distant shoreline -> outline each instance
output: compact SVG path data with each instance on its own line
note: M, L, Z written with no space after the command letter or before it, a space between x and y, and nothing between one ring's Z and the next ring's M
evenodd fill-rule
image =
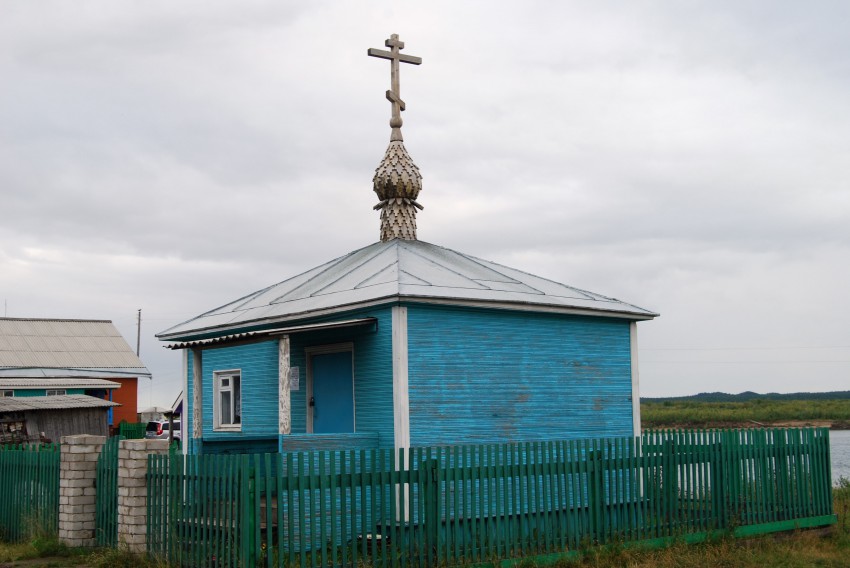
M641 399L641 421L644 429L683 428L687 429L736 428L746 429L788 427L794 428L807 427L820 427L835 430L850 430L850 401L845 392L833 393L798 393L794 395L759 395L755 393L743 393L739 395L728 395L724 393L705 393L688 398L660 400Z
M695 421L688 422L654 423L642 423L642 430L680 429L754 429L777 428L798 428L811 427L826 428L837 431L850 430L850 422L841 420L784 420L769 422L760 422L752 420L745 421L709 421L705 422Z

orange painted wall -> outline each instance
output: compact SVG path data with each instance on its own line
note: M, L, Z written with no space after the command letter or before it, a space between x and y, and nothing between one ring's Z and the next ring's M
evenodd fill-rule
M130 378L109 378L108 380L120 383L121 387L113 390L113 395L112 400L123 406L113 408L113 421L112 426L117 427L120 422L124 420L129 423L136 423L138 419L137 416L137 402L138 396L137 377Z

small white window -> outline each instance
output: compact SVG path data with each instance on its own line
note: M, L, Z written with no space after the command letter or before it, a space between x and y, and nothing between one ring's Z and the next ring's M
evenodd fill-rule
M221 430L241 430L241 371L223 371L214 373L214 429Z
M12 390L3 390L1 391L0 392L0 397L13 397L14 395L14 391Z
M50 389L46 390L46 396L51 396L66 395L66 390L62 389Z

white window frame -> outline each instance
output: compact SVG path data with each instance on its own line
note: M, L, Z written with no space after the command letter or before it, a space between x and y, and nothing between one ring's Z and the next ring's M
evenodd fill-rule
M242 430L242 374L241 369L229 369L231 370L213 371L213 431L222 431L237 432ZM222 423L221 418L222 405L221 402L221 395L225 392L231 392L231 405L230 409L231 417L235 417L238 408L240 421L237 423ZM238 393L240 397L233 396L234 390L233 378L238 379L239 383ZM226 378L230 382L225 386L221 386Z
M46 389L45 393L47 397L48 396L57 396L64 395L68 394L66 389Z

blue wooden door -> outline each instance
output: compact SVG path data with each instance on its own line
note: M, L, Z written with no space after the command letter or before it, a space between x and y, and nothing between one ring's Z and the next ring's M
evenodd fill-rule
M350 351L312 355L312 397L313 433L347 433L354 432L354 405L352 355Z

